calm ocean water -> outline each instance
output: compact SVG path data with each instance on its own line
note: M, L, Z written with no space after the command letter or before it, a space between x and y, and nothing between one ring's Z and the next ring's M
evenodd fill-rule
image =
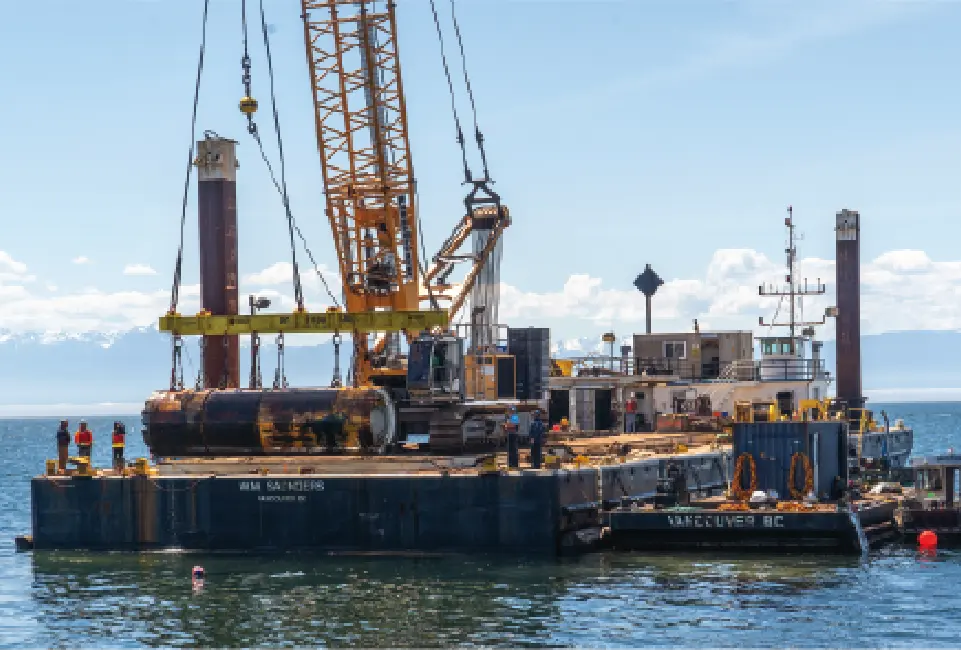
M921 557L912 549L885 550L862 559L729 557L598 554L575 559L514 562L482 558L406 559L368 559L291 556L268 558L202 556L172 553L138 554L14 553L13 537L30 530L29 476L42 471L44 459L54 456L55 419L0 420L0 647L285 646L418 646L467 645L790 647L932 647L961 645L961 554L941 550L936 557ZM916 427L916 454L961 447L961 403L872 405ZM207 584L201 593L191 590L189 568L200 561L207 570ZM115 418L89 418L101 441ZM97 464L108 464L109 449L103 443L94 448ZM138 435L131 435L130 457L145 453ZM125 418L130 434L139 431L138 418Z

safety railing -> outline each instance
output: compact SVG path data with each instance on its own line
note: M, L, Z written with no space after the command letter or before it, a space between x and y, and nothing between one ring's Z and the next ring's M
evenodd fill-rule
M829 378L823 359L766 359L756 360L750 359L740 360L722 365L716 362L701 363L684 360L665 358L637 358L634 365L637 374L645 373L649 376L673 376L686 381L807 381Z

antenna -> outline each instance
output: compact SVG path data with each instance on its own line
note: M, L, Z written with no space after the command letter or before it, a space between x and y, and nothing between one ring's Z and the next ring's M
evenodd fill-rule
M801 284L795 277L797 261L797 254L795 242L798 238L795 232L796 227L793 222L793 207L789 205L787 209L788 215L785 219L785 225L788 231L786 254L786 265L787 269L786 284L783 288L777 288L773 285L759 285L759 296L768 296L789 297L789 322L779 322L773 321L765 324L763 316L758 319L761 326L778 327L788 327L790 331L790 337L791 355L797 354L796 332L798 327L810 328L813 336L813 326L825 324L824 316L820 321L805 322L797 320L797 312L801 310L801 302L805 296L821 295L826 292L826 288L819 277L813 287L809 286L807 279ZM801 334L805 335L810 330L806 329Z

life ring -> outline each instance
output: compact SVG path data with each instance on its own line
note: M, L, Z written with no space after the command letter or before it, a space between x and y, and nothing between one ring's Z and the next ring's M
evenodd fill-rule
M757 488L757 475L755 462L752 455L748 452L743 452L737 459L732 480L732 493L734 497L740 500L748 500ZM744 490L742 487L743 469L745 460L749 461L750 475L750 486L748 490Z
M805 453L801 452L796 452L791 456L790 469L788 483L790 492L793 498L800 501L806 495L813 491L813 471L811 461ZM803 491L796 489L796 469L798 458L802 462L805 474Z

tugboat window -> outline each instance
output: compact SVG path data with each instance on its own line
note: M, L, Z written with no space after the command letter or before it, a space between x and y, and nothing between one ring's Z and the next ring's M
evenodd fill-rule
M677 341L671 342L664 342L664 357L670 359L686 359L686 342L682 341Z

